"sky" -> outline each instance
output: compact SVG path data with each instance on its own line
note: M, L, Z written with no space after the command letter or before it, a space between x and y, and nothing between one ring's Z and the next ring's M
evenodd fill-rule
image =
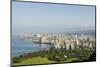
M84 30L88 30L95 29L95 7L93 6L86 6L72 5L56 4L39 3L23 2L19 2L13 1L12 4L12 32L15 33L24 33L41 32L65 32L69 31Z

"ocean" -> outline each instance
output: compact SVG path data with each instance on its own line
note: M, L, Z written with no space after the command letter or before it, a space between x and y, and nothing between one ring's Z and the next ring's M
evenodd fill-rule
M36 52L39 51L48 49L52 46L49 44L42 44L34 43L33 44L32 39L26 39L16 38L12 38L11 49L11 53L12 57L14 57L25 54L26 53Z

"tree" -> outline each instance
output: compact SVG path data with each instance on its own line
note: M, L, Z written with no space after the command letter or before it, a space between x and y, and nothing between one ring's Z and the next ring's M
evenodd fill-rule
M72 48L70 44L69 46L69 50L72 50Z
M77 48L77 44L75 40L74 47L76 50Z

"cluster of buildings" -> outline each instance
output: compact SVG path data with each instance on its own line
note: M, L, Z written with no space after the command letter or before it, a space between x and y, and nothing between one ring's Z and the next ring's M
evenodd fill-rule
M35 34L33 37L33 42L37 43L50 44L51 44L55 47L53 48L59 49L63 48L67 50L70 49L83 48L94 48L96 46L95 41L95 37L87 35L81 34L83 35L70 35L60 34L56 35L52 34Z

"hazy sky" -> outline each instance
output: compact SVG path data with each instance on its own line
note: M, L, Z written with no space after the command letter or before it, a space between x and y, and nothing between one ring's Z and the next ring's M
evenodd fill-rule
M22 2L14 2L16 1L12 2L12 29L13 33L17 33L34 32L64 32L71 31L80 30L91 29L95 29L95 7L93 6L84 6L68 5L54 4L38 3Z

